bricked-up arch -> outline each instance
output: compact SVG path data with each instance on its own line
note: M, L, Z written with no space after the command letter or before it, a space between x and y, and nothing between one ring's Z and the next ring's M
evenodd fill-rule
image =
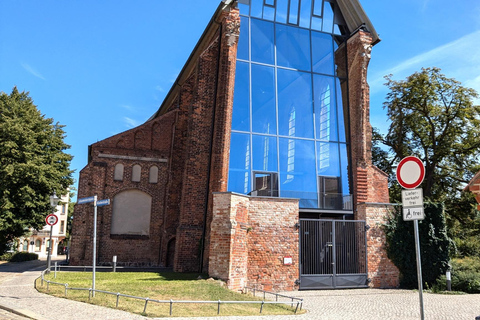
M114 174L114 180L119 181L123 181L124 171L124 165L121 163L119 163L115 165Z
M148 236L150 232L150 223L151 211L152 197L143 191L132 189L134 190L128 190L118 193L113 200L113 208L111 228L111 235L121 235L144 236Z

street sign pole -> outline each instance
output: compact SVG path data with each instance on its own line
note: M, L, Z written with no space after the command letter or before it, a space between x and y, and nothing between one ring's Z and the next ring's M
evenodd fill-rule
M93 249L92 270L92 296L95 297L95 286L96 266L96 245L97 225L97 194L96 196L95 194L93 204L94 202L94 214L93 243Z
M417 267L417 273L419 296L421 320L424 320L423 286L421 263L419 232L418 221L420 219L424 219L423 202L423 189L415 189L422 183L425 176L425 168L422 162L418 157L409 156L402 159L397 167L396 174L397 180L400 185L407 190L402 190L402 198L404 221L408 221L413 220L414 224L414 229L415 247Z
M420 307L421 315L421 320L424 320L424 313L423 292L423 283L422 276L421 261L420 248L419 233L418 220L414 220L414 225L415 247L416 254L417 268L418 287L419 293Z

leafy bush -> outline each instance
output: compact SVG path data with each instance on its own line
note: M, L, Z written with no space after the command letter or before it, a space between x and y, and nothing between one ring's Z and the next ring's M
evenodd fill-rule
M7 252L1 255L0 256L0 261L10 261L13 255L13 252Z
M20 262L33 260L37 260L38 258L38 254L25 252L18 252L14 254L13 255L9 261L12 262Z
M425 287L432 287L437 281L448 269L449 255L452 242L447 235L445 219L442 204L426 203L424 209L425 215L425 219L419 221L419 231L422 269L422 277ZM416 266L416 258L413 221L403 221L402 207L398 206L395 213L389 220L385 226L385 230L387 238L387 252L388 256L400 271L400 286L403 288L418 288L418 284Z
M462 259L452 259L451 286L453 291L461 291L467 293L480 293L480 258L476 257L469 257ZM442 276L432 288L432 291L436 292L440 292L446 290L446 276Z

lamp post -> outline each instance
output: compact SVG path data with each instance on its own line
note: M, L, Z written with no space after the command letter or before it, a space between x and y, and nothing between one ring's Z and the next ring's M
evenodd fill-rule
M47 272L50 272L51 264L52 241L53 225L53 223L50 227L50 234L49 241L49 245L47 249L48 250L47 263ZM60 201L60 198L58 198L55 191L54 191L53 195L50 196L50 204L52 208L52 214L54 214L59 201Z

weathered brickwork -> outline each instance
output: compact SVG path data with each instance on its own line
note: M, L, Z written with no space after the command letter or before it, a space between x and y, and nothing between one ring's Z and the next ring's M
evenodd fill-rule
M386 236L383 227L389 214L391 214L392 206L388 204L380 204L364 203L357 206L357 211L359 219L365 220L367 225L371 228L367 232L367 246L368 268L368 276L371 280L370 286L377 288L395 288L399 286L399 271L387 256L386 249Z
M232 113L237 41L239 32L239 14L237 9L227 8L219 14L179 79L168 103L153 119L138 127L94 144L89 149L89 163L80 174L78 198L97 194L99 199L110 198L125 190L140 190L152 197L152 206L149 236L111 235L112 205L98 208L98 264L111 262L112 255L117 255L119 263L142 265L173 266L176 271L200 271L202 267L201 259L208 261L208 250L209 224L211 220L211 191L226 191L228 168L231 117ZM75 209L71 254L71 264L91 264L93 224L91 205L77 205ZM159 168L157 184L149 183L149 168L154 164ZM132 182L131 169L137 164L142 168L140 182ZM124 177L122 181L114 180L115 166L120 163L124 165ZM162 159L162 162L148 161L149 158ZM104 157L105 153L116 157Z
M243 290L245 286L252 286L262 290L274 291L291 290L295 289L295 282L299 277L298 269L299 244L298 231L299 213L298 200L286 199L251 197L227 193L215 193L214 197L213 220L211 226L209 269L209 275L225 280L229 288L233 290ZM292 264L284 265L284 257L292 257Z
M176 272L202 272L227 280L230 289L241 290L246 284L269 290L293 290L299 275L298 231L295 227L299 218L298 200L271 198L256 198L227 193L228 171L237 46L240 22L239 10L227 5L216 14L159 110L149 121L138 127L90 145L88 165L80 172L79 199L97 194L99 199L111 199L130 190L140 191L152 198L149 231L145 234L130 235L112 234L113 205L98 208L97 258L98 264L107 264L117 254L119 264L140 265L172 266ZM336 51L335 60L340 78L349 80L341 82L345 114L351 148L349 155L355 219L366 220L372 228L368 233L369 272L374 286L395 286L395 272L384 251L384 235L379 227L388 211L364 203L388 203L388 177L371 163L371 127L369 121L369 88L366 80L372 40L368 32L360 30ZM72 236L71 264L88 264L92 263L93 207L88 204L75 206ZM121 180L114 178L119 165L123 165L123 176ZM141 166L139 181L135 181L134 166ZM151 181L151 167L157 167L158 171L155 181ZM284 265L284 257L292 257L293 265Z

